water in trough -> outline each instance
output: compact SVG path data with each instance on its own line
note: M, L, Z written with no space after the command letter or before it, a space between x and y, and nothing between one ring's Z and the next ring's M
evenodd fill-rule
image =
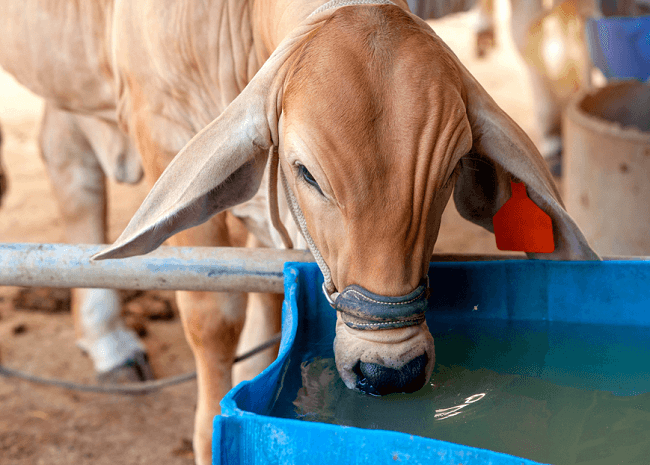
M271 415L276 416L365 428L393 430L501 452L545 463L597 465L622 464L647 464L650 456L650 377L645 369L650 351L648 345L650 327L605 326L548 322L494 321L442 325L435 331L437 360L435 371L429 383L417 393L372 397L347 389L338 375L332 357L316 357L301 364L300 369L287 372Z

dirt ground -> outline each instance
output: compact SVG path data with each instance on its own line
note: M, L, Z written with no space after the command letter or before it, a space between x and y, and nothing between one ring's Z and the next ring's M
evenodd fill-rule
M0 464L128 464L151 463L166 465L192 463L191 441L196 382L191 382L144 396L124 396L77 393L58 388L40 386L17 380L0 378ZM36 139L43 106L42 101L21 87L10 77L0 71L0 120L4 134L4 156L10 182L10 190L0 211L0 242L63 242L63 232L50 186L37 150ZM25 298L37 299L48 291L32 290L26 294L18 288L0 287L0 359L3 365L40 375L87 383L95 383L91 362L76 348L72 320L66 303L67 291L59 291L41 302L50 310L25 310ZM516 55L505 23L508 13L504 6L500 11L500 25L497 49L480 62L474 56L474 38L471 28L476 16L471 12L432 22L434 29L447 42L500 105L536 140L529 83L520 58ZM140 321L153 367L158 378L184 373L194 370L191 352L183 336L177 312L169 319ZM497 251L491 234L462 220L452 207L445 212L437 252L493 253ZM147 185L137 186L110 185L110 239L116 238L147 193ZM173 293L150 293L137 297L144 302L172 300Z

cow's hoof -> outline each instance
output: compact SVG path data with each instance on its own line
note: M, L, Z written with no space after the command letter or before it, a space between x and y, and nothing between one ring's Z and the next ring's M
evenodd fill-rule
M148 356L143 352L137 352L130 358L121 365L114 368L106 372L97 374L97 380L99 384L123 384L147 381L155 379L153 372L148 360Z

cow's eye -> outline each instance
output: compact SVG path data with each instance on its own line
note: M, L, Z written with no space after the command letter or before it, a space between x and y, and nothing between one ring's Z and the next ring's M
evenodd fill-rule
M313 176L305 166L301 164L298 164L298 175L303 179L310 185L316 189L321 195L324 195L319 185Z

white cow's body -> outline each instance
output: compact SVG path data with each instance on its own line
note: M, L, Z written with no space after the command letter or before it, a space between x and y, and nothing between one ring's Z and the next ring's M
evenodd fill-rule
M64 222L67 241L74 243L106 243L106 177L122 182L135 183L142 177L141 161L130 140L117 128L115 112L115 89L111 65L110 34L112 2L65 2L28 0L24 2L4 1L0 5L0 65L21 83L46 100L39 143ZM144 356L144 347L133 332L125 327L120 318L121 304L115 290L73 290L72 307L79 344L91 357L100 379L113 380L125 379L132 380L151 378L151 374ZM136 369L125 366L137 367L140 360L142 366Z

